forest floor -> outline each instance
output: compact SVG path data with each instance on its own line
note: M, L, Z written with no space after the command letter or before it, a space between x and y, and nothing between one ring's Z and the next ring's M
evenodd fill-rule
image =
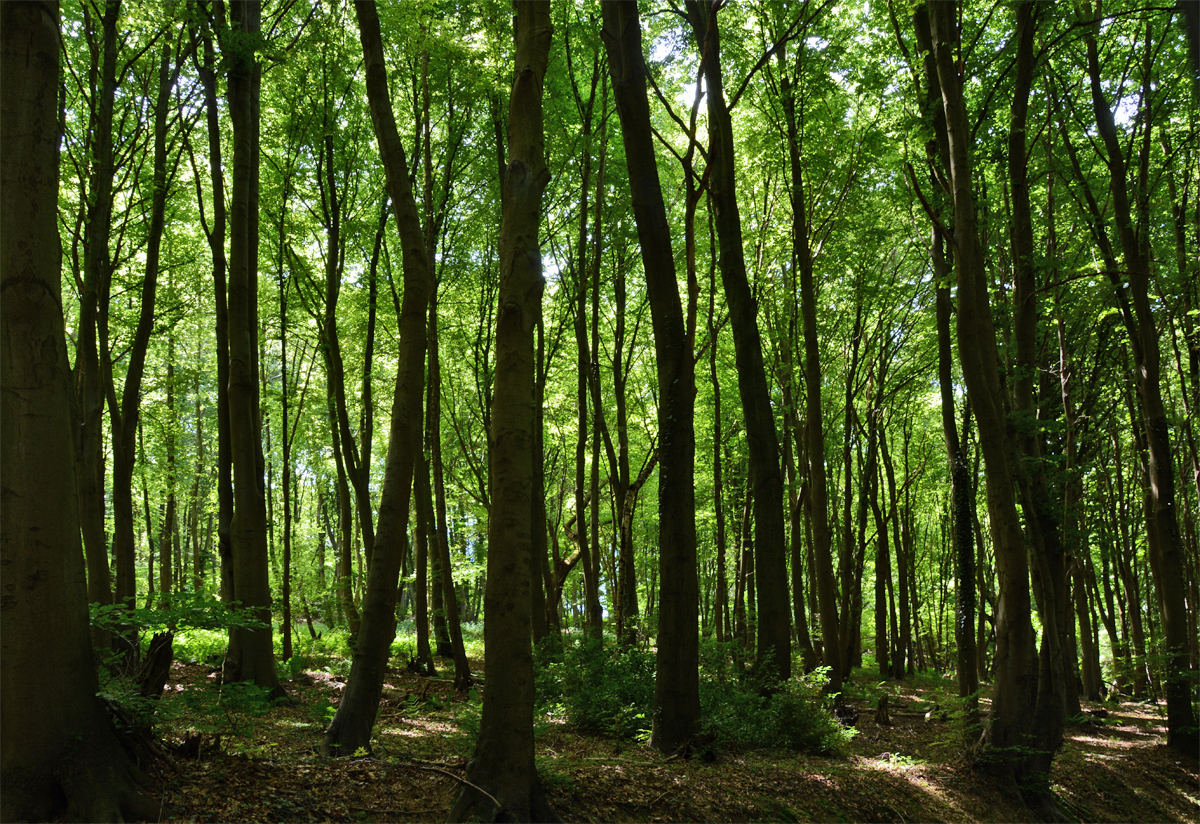
M564 725L542 720L537 727L537 764L550 801L564 821L649 821L1000 822L1032 820L1018 797L1002 792L966 760L961 723L943 711L954 684L925 675L912 682L881 684L861 670L845 692L850 704L858 708L857 734L837 756L810 756L780 751L720 752L713 762L664 756L639 743L578 734ZM189 698L216 675L212 667L176 662L163 700L159 732L170 757L152 771L165 822L320 822L442 821L458 792L478 723L478 700L453 695L450 682L398 671L388 676L372 757L324 758L317 752L321 735L345 685L342 677L318 670L301 671L285 685L294 703L264 712L241 712L230 706L206 710ZM1067 728L1065 742L1054 762L1052 785L1062 809L1083 822L1200 822L1200 775L1196 762L1166 748L1162 706L1111 702L1087 706L1098 716ZM889 692L891 725L876 724L875 707L880 688ZM482 662L472 660L472 672L482 672Z

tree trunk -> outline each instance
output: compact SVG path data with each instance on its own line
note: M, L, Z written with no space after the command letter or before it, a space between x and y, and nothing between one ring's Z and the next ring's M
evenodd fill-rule
M1095 122L1107 155L1114 216L1129 282L1134 313L1122 312L1136 365L1136 386L1147 445L1150 503L1147 542L1152 571L1161 602L1167 661L1168 745L1183 753L1195 754L1200 747L1200 735L1192 708L1188 656L1189 645L1184 576L1176 573L1183 568L1183 549L1175 498L1175 468L1168 420L1162 397L1160 344L1149 292L1152 258L1147 213L1150 198L1136 197L1137 215L1133 212L1128 191L1129 175L1112 114L1101 84L1099 57L1094 31L1100 26L1098 21L1084 33ZM1143 122L1137 181L1140 191L1145 190L1150 160L1152 77L1151 52L1152 28L1147 24L1145 55L1141 69L1143 82L1139 115ZM1116 269L1111 272L1115 287L1122 289Z
M69 369L63 320L58 229L58 94L60 39L57 3L0 3L0 120L4 125L4 150L0 158L0 296L0 493L5 503L0 555L6 582L22 582L2 595L5 629L0 645L0 722L4 730L0 751L3 791L0 797L0 818L7 820L111 821L158 816L158 805L137 794L135 769L97 695L98 685L88 631L87 594L75 482Z
M356 2L355 7L367 74L366 82L370 110L403 251L404 294L399 318L400 334L397 371L384 482L380 497L378 522L363 607L362 623L346 693L321 745L324 755L348 755L363 747L368 749L396 625L394 615L400 570L405 550L415 467L421 453L422 402L426 343L426 314L432 281L432 271L407 169L407 163L391 107L378 16L373 2Z
M468 782L447 816L451 822L477 817L535 821L558 820L544 796L534 762L533 719L534 688L531 644L532 496L533 396L535 373L534 337L544 285L538 239L543 191L550 177L544 159L542 92L553 31L547 4L518 1L516 5L515 67L510 95L508 130L508 163L503 180L503 200L499 244L500 275L496 335L495 380L492 397L490 462L493 494L488 528L488 565L485 604L485 685L480 732L467 772Z
M171 71L172 48L163 45L157 75L158 82L153 113L153 173L150 228L145 255L146 262L138 324L127 356L128 362L121 400L116 399L111 357L107 350L101 353L105 367L113 457L113 502L114 548L118 571L118 588L132 592L137 588L134 582L125 583L126 576L132 577L136 550L132 477L136 459L137 444L135 440L140 420L141 389L148 344L153 331L156 290L168 192L167 130L170 99L179 71L178 65ZM169 339L168 376L168 419L172 428L168 439L169 497L174 502L174 415L170 412L174 403L173 333ZM160 563L160 580L170 581L170 563ZM168 504L169 518L175 515L174 505ZM98 320L107 329L107 317ZM160 585L160 591L167 593L170 589ZM168 540L165 545L168 552L172 542Z
M422 496L418 494L418 512L415 533L415 600L414 617L416 641L415 665L419 673L429 676L437 674L430 643L429 574L429 556L430 534L428 514L423 512Z
M105 530L104 459L102 436L104 397L98 342L98 330L101 296L108 293L112 267L109 250L113 203L112 193L114 173L112 129L118 55L118 23L121 1L111 0L104 7L98 87L93 90L94 101L91 116L91 174L88 182L87 231L84 260L84 282L79 311L76 361L74 367L76 430L77 491L83 542L87 557L89 601L101 604L114 603ZM133 557L118 556L116 603L134 605L129 600L136 592Z
M636 5L607 1L603 3L603 30L626 157L631 198L640 243L653 323L658 386L659 468L659 625L652 745L661 752L673 752L699 730L698 643L698 579L696 553L694 474L694 367L677 286L670 234L653 145L640 21Z
M232 627L223 670L224 682L251 681L275 694L282 695L273 655L266 515L264 494L261 419L257 382L257 235L259 136L259 96L262 73L254 54L243 42L232 50L228 76L230 110L233 127L233 183L230 208L229 325L229 413L234 482L234 510L231 529L233 599L266 626L260 628ZM243 34L257 34L261 28L259 0L233 4L233 22Z
M716 619L716 637L719 642L726 642L730 636L729 586L727 576L727 542L724 506L724 484L722 459L724 434L721 401L721 389L717 366L717 352L719 344L719 329L715 322L716 268L715 263L710 269L710 301L708 317L709 349L709 364L713 395L713 500L716 528L715 539L717 555L717 576L714 608Z
M228 221L224 191L224 175L221 154L221 127L219 119L216 70L217 58L211 39L205 38L204 43L204 60L198 71L204 88L205 110L209 151L210 177L213 200L213 218L210 226L205 220L203 208L200 214L211 254L215 302L215 324L217 375L217 409L218 431L217 477L218 499L217 540L220 563L220 590L222 601L232 601L232 554L230 532L233 508L232 461L228 396L229 374L229 340L227 294L227 264L225 244Z
M800 149L800 136L796 120L795 101L791 78L786 70L781 71L780 87L788 134L789 168L791 187L793 258L800 275L799 299L804 340L805 420L803 439L807 461L808 492L807 506L812 529L812 556L815 563L810 566L810 573L816 580L824 662L830 669L829 691L837 693L841 689L843 665L838 637L839 620L836 587L832 558L832 534L830 529L822 400L821 396L822 374L818 337L816 295ZM782 48L779 62L785 61Z
M735 145L730 113L724 98L716 4L688 0L687 13L705 71L709 119L711 175L709 181L720 247L720 267L734 335L735 352L750 458L749 477L753 487L758 607L756 664L771 681L783 681L791 676L790 624L784 519L784 493L778 443L757 320L757 306L747 277L736 193Z
M956 61L958 39L955 3L929 3L927 40L923 32L925 9L917 11L917 28L923 42L931 45L931 59L937 72L945 116L954 206L955 258L958 289L958 350L985 460L989 519L1000 582L1001 611L997 623L996 678L992 712L984 739L987 750L995 755L1001 775L1021 786L1047 791L1048 775L1029 775L1026 758L1013 754L1024 745L1031 728L1037 678L1030 607L1028 568L1025 544L1016 507L1016 496L1008 460L1004 396L998 372L999 361L977 224L969 129L961 78Z
M426 410L426 439L430 447L433 478L433 528L432 537L440 562L445 605L451 645L451 652L455 666L455 689L465 691L473 684L463 642L458 602L454 584L449 548L449 537L446 519L446 501L441 449L440 404L441 385L438 341L437 286L431 291L428 326L429 382Z

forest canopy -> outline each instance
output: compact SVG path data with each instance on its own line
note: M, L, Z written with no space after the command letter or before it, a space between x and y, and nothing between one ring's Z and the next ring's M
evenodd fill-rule
M857 667L900 681L927 669L954 674L983 759L1050 817L1049 766L1082 702L1118 695L1165 698L1171 747L1195 756L1200 645L1200 57L1200 4L1086 0L1075 4L793 0L533 3L66 0L37 6L60 27L55 94L58 252L41 262L59 272L73 462L65 470L93 614L176 608L185 597L234 605L221 677L286 697L276 662L298 659L302 639L339 633L353 662L346 694L321 743L328 756L368 749L398 620L417 625L409 665L432 674L436 655L451 657L456 689L472 685L462 625L484 622L484 716L467 786L451 815L552 817L533 764L533 648L555 656L577 636L655 651L651 745L674 753L707 730L698 691L700 638L727 643L738 668L770 695L821 667L832 695ZM91 644L120 652L132 672L142 651L132 622L92 625ZM33 184L6 177L4 211L26 210ZM17 277L16 230L5 229L5 279ZM5 50L25 29L5 3Z

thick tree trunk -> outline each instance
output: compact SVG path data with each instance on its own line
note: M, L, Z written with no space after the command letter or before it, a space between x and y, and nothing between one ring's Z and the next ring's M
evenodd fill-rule
M489 554L485 602L485 685L480 732L466 775L469 782L449 813L448 820L459 821L477 817L533 821L558 820L543 793L534 762L533 729L534 686L531 635L532 507L533 394L535 378L534 337L544 285L538 240L542 195L550 176L544 160L542 93L552 32L548 5L535 2L516 2L515 66L510 97L508 129L508 163L503 180L503 201L499 245L500 276L496 336L496 369L491 412L492 447L490 460L493 495L488 529Z
M366 83L371 114L403 250L404 291L399 320L400 332L398 363L385 472L373 553L363 605L362 624L354 655L346 694L322 742L322 752L328 755L347 755L362 747L368 750L396 624L394 614L400 570L407 546L406 537L415 468L421 453L422 409L426 339L426 314L432 282L432 271L407 169L407 163L391 107L378 16L374 3L357 1L355 5L367 74Z
M277 694L282 694L273 655L266 515L257 367L257 234L259 135L259 93L262 72L253 53L242 43L231 50L228 80L234 151L230 217L229 322L229 417L234 480L234 509L231 531L233 599L265 625L261 628L231 627L223 672L225 682L250 681ZM245 33L257 33L260 28L260 0L232 4L233 22Z
M87 595L75 483L69 370L63 318L57 214L59 31L57 3L0 3L0 113L4 150L0 158L0 440L0 493L5 501L0 556L6 582L22 582L3 593L4 631L0 645L0 723L5 731L0 746L0 818L6 821L29 820L113 821L158 816L158 805L136 793L135 768L100 700L88 630Z
M757 605L757 639L756 664L771 680L784 681L791 675L790 624L784 519L784 492L778 442L757 319L757 306L747 277L736 193L735 145L730 113L724 98L716 4L688 0L688 17L704 66L709 117L711 174L709 180L721 253L720 268L731 320L750 458L749 472L754 504Z

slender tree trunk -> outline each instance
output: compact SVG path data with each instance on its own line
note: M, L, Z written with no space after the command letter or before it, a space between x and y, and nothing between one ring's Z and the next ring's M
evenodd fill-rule
M705 71L709 120L711 173L708 184L715 208L717 231L721 249L720 267L734 335L736 361L750 456L749 474L753 487L758 606L756 664L774 680L785 681L791 674L790 622L786 568L786 545L783 513L784 493L778 443L757 320L757 308L746 273L740 220L736 195L735 145L730 114L724 98L716 4L688 0L687 13Z
M659 625L652 745L662 752L672 752L698 731L699 723L697 578L694 484L694 367L678 291L668 223L653 146L640 21L636 5L607 1L603 3L603 33L620 121L633 208L638 231L654 329L658 386L659 470Z
M204 40L204 60L198 72L204 88L205 110L209 150L210 178L213 201L213 215L211 225L205 222L203 208L200 212L211 254L215 302L215 327L217 370L217 409L218 431L217 477L218 499L217 539L220 562L220 589L222 601L233 601L232 582L232 554L230 530L233 510L233 482L228 390L229 384L229 330L228 326L226 237L228 220L224 190L224 177L221 148L221 126L219 117L216 73L217 57L210 38ZM218 4L219 17L218 26L224 26L223 7Z
M431 677L437 673L430 644L430 628L428 571L429 561L429 518L425 513L419 512L415 532L415 605L414 620L416 628L416 652L415 665L420 672ZM424 508L424 504L420 503L423 497L418 493L418 509Z
M400 570L407 547L406 539L415 468L420 459L426 340L426 315L432 282L432 270L407 170L408 166L391 107L377 10L372 2L356 2L355 7L367 74L366 81L370 110L403 251L404 294L401 306L399 352L384 482L380 497L379 514L363 607L362 626L355 650L346 694L322 742L322 752L327 755L347 755L362 747L368 749L396 625L394 615Z
M433 480L433 540L439 556L452 655L455 666L455 688L461 692L470 688L472 681L463 641L457 595L455 589L449 547L449 535L446 520L446 501L441 449L440 402L441 385L439 356L437 290L435 285L430 297L428 331L429 383L426 408L426 439L430 446Z
M828 518L829 502L826 478L826 461L822 399L819 389L823 383L818 337L815 281L809 239L809 226L800 151L800 138L795 109L795 94L790 76L785 67L781 72L781 95L787 124L792 215L793 260L800 273L799 301L802 320L804 347L805 408L804 453L807 458L808 495L807 506L812 529L814 564L810 565L810 573L816 580L824 662L830 669L829 691L836 692L841 688L843 665L838 634L839 622L836 587L832 558L832 534ZM780 49L780 63L784 64L784 51Z
M492 398L490 466L493 492L488 530L489 553L485 602L485 685L480 732L467 772L468 782L449 813L450 822L479 816L527 821L558 820L544 796L534 763L533 718L534 689L531 635L532 505L533 394L535 375L534 337L544 285L538 239L543 192L549 178L544 156L542 93L553 29L547 4L517 0L516 5L515 60L508 121L508 164L503 177L503 200L499 244L500 277L496 334L496 371Z
M729 586L727 576L727 543L724 504L724 485L722 460L723 446L723 424L720 381L717 369L717 352L719 344L719 329L715 324L716 270L714 265L710 270L710 300L708 318L710 376L713 390L713 499L716 527L715 539L717 554L717 589L714 607L716 615L716 636L719 643L729 640L730 617L729 612Z
M287 319L289 279L285 277L284 270L283 250L286 227L285 218L290 187L286 182L280 209L278 273L280 346L281 360L281 399L282 437L282 499L284 514L282 588L283 636L282 643L282 658L288 662L293 656L291 594L292 538L291 444L292 440L289 413L289 397L287 347Z
M118 559L118 586L133 592L137 584L121 584L126 576L131 576L136 549L132 479L136 456L135 436L140 426L141 387L148 345L153 330L156 292L162 239L164 232L169 173L168 168L167 134L170 97L180 69L171 67L172 47L163 45L159 61L156 94L153 115L153 165L150 230L147 238L145 275L142 283L139 321L127 356L128 360L121 400L116 398L111 359L107 350L101 353L106 378L113 454L113 493L114 555ZM171 428L168 442L169 516L174 518L174 464L175 460L174 425L175 415L169 411L168 418ZM174 409L174 338L172 332L169 338L168 367L168 410ZM170 574L159 580L167 582L167 588L159 588L164 594L170 591ZM170 570L169 558L165 566L160 563L160 569ZM107 317L100 321L107 330ZM165 545L168 553L172 543L168 540Z
M1031 729L1034 696L1037 683L1029 591L1028 564L1008 458L1004 397L997 368L999 361L978 231L968 122L963 93L963 80L957 69L956 3L930 3L927 11L929 40L924 39L924 8L917 13L917 28L923 42L931 46L930 58L937 73L944 107L954 205L955 259L958 290L958 348L970 400L978 425L979 439L985 458L989 519L1000 582L1001 611L997 624L996 680L991 717L984 738L987 749L996 755L1001 774L1021 785L1047 791L1048 775L1028 775L1026 758L1012 755L1023 746Z
M546 596L553 579L548 554L544 446L544 401L547 372L545 352L544 325L539 303L536 325L537 346L535 371L532 473L533 483L531 521L533 547L531 555L531 639L534 647L545 642L553 655L561 645L561 628L559 624L557 605Z
M119 0L106 1L102 18L99 78L94 81L91 119L91 172L88 184L87 224L84 263L84 281L80 304L74 372L75 400L78 418L75 424L76 473L80 523L87 560L89 601L101 604L114 603L105 530L104 456L102 440L104 397L98 342L98 324L102 294L107 294L112 266L109 249L113 204L113 112L117 81ZM118 557L116 603L123 604L136 593L133 558Z
M1183 568L1184 558L1176 504L1174 459L1165 405L1162 400L1160 343L1149 293L1152 259L1147 211L1150 199L1140 194L1146 190L1149 171L1152 112L1152 25L1148 23L1142 70L1143 80L1139 114L1145 124L1138 156L1137 184L1139 194L1131 205L1128 189L1129 175L1112 114L1101 84L1098 50L1093 28L1084 33L1095 122L1107 155L1114 216L1129 282L1133 313L1123 312L1136 365L1136 387L1146 439L1151 507L1147 533L1151 569L1161 601L1167 660L1168 746L1193 755L1200 747L1200 733L1192 708L1188 657L1189 641L1184 577L1175 572Z

